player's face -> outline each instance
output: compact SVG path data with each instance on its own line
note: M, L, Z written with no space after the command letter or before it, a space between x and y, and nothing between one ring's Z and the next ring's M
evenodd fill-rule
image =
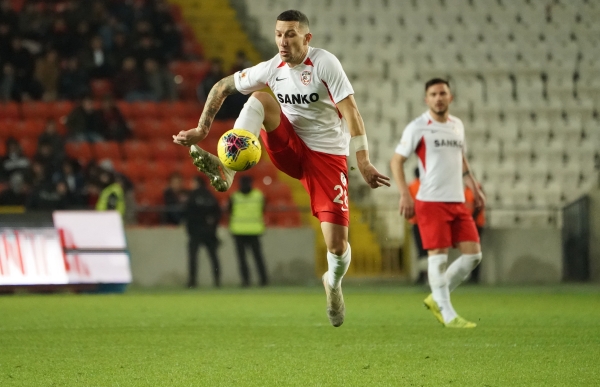
M434 113L442 115L446 113L448 110L449 105L452 101L453 97L448 86L446 84L440 83L441 84L436 84L429 87L426 92L425 101L428 106Z
M311 39L312 35L308 32L308 28L300 26L299 22L293 21L277 21L276 23L275 34L276 42L282 61L294 65L299 64L304 58L308 49L308 45Z

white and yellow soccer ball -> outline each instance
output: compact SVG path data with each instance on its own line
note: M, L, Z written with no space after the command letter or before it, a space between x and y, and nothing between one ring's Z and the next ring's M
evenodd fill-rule
M219 140L217 150L219 158L224 165L229 168L236 171L245 171L257 164L261 156L261 146L257 137L250 132L243 129L231 129L223 134Z

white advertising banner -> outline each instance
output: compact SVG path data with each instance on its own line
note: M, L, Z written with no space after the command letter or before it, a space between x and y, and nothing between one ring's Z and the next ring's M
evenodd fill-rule
M32 285L55 284L65 284L69 282L62 248L57 230L53 228L21 228L17 229L3 228L0 232L0 285Z
M130 283L132 278L122 219L119 213L115 211L54 211L53 216L54 226L58 231L65 254L65 265L70 283Z

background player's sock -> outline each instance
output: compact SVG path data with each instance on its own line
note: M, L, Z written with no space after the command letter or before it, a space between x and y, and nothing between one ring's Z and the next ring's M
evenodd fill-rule
M255 97L251 96L244 105L239 115L234 124L234 128L243 129L248 131L259 137L261 128L264 120L264 108L261 102Z
M471 272L480 262L482 258L482 253L476 254L463 254L450 265L446 271L446 278L448 285L450 293L465 280Z
M340 256L327 252L328 270L328 276L327 276L329 285L335 288L340 284L342 279L348 268L351 261L351 248L348 242L346 251Z
M457 315L450 301L450 293L445 274L445 269L448 257L447 254L441 254L437 255L430 255L428 258L428 274L429 284L432 291L432 297L437 304L441 312L443 318L445 322L449 322L454 319Z

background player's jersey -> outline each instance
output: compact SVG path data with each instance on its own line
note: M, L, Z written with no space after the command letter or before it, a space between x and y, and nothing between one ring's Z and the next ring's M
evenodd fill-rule
M267 86L272 90L280 104L282 111L286 116L299 136L311 150L337 155L348 155L349 133L336 106L339 101L354 93L351 85L338 59L332 54L322 49L310 47L303 63L291 68L282 61L278 54L270 60L234 74L235 84L237 90L244 94L260 90Z
M460 119L450 115L446 123L436 122L427 112L411 122L405 129L400 142L396 148L395 152L408 158L413 152L417 154L420 174L420 187L416 198L421 201L438 202L465 202L462 174L463 163L462 158L465 147L464 125Z

